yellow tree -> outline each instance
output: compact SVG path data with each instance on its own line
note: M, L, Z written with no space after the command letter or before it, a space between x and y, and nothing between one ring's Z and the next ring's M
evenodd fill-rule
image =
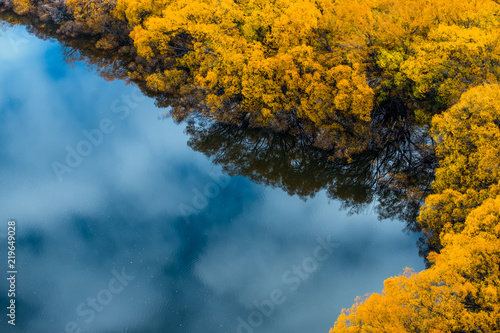
M33 10L32 4L33 6L33 4L31 0L13 0L13 10L16 14L20 15L24 15L28 13Z
M179 0L154 4L147 1L119 0L115 15L128 21L133 27L132 35L139 55L155 61L165 68L146 77L149 86L156 90L189 90L189 86L204 90L203 109L206 114L220 121L238 123L244 118L255 126L267 126L280 130L296 126L297 122L303 122L306 132L316 135L317 145L326 148L338 147L338 156L345 156L365 148L368 135L368 124L373 103L373 92L366 82L361 58L363 38L356 39L355 28L338 22L358 22L363 7L367 15L366 6L359 4L360 11L355 15L347 15L348 1L336 7L329 1L293 0L266 1L256 0L238 2L230 1L200 0L195 1ZM348 36L349 47L340 42ZM175 58L175 69L168 67ZM181 45L177 42L180 37L186 42Z
M396 332L498 332L500 327L500 273L499 269L500 255L500 197L486 201L470 213L466 220L464 230L459 233L449 230L442 234L443 249L440 254L432 253L430 259L433 263L432 267L417 274L407 270L404 275L386 280L381 294L373 294L363 302L359 300L351 309L344 310L330 333Z
M458 103L442 114L434 117L432 124L432 134L437 143L436 153L440 160L440 164L436 172L436 177L433 187L435 193L427 197L425 206L421 210L419 222L424 229L428 229L438 236L445 223L449 222L453 224L455 230L461 230L465 218L469 212L487 198L497 194L497 185L500 181L500 103L500 84L478 86L471 89L462 95Z

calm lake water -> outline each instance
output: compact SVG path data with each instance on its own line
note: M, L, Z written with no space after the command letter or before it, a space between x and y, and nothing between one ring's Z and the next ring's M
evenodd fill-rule
M328 332L343 307L350 307L356 296L381 291L385 278L400 274L407 265L418 271L425 267L416 245L418 235L403 232L404 224L398 221L380 221L371 207L351 216L341 208L342 202L329 199L324 189L308 200L289 195L282 189L258 184L243 176L229 176L203 154L189 148L185 124L177 125L172 120L159 117L166 110L158 108L136 88L119 81L107 82L82 64L65 64L61 46L56 41L43 41L31 36L22 28L9 28L0 32L0 268L1 332L58 333L62 332L117 333L180 332L281 333ZM7 223L11 218L17 221L16 278L16 326L8 325Z

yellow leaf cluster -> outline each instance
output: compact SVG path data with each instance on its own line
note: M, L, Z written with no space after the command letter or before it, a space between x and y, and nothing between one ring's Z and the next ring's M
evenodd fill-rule
M32 4L32 0L14 0L13 3L13 9L16 14L20 15L24 15L28 13L31 9Z
M386 280L382 294L371 295L363 302L358 302L339 317L331 333L354 332L498 332L500 328L500 124L500 84L486 84L471 89L462 95L459 102L441 115L435 116L432 122L432 134L437 142L437 154L440 159L440 165L436 172L434 187L435 194L428 196L418 220L426 232L432 233L442 247L440 254L433 252L428 256L433 265L428 269L417 274L407 274Z

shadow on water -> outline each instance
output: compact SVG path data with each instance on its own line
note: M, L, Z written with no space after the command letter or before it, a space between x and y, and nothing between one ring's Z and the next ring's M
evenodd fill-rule
M186 130L190 138L188 144L192 149L204 153L215 165L221 165L224 172L231 176L241 175L257 183L279 188L291 195L296 195L305 200L313 197L320 191L325 190L330 199L342 201L342 208L353 214L361 213L365 210L374 208L380 219L397 219L405 222L407 231L420 232L416 219L426 196L430 193L430 185L434 178L434 157L430 148L422 142L426 137L424 133L399 133L398 140L394 139L378 149L374 149L354 157L351 162L329 158L333 153L315 148L306 137L299 137L251 128L247 126L233 126L216 123L202 119L190 119ZM420 254L425 257L429 250L424 239L420 239Z

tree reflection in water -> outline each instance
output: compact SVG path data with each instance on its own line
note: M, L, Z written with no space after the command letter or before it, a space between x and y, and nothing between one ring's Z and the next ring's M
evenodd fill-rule
M297 195L305 200L316 195L320 190L325 190L329 198L342 201L342 209L347 209L351 214L359 213L373 205L380 219L397 219L406 222L406 231L420 231L416 221L420 207L431 190L430 185L434 177L435 159L425 133L414 128L394 127L393 131L385 133L386 143L382 146L356 156L350 163L345 160L331 159L332 152L321 150L313 147L309 138L239 126L226 125L209 121L203 118L192 118L188 121L187 132L190 137L189 144L191 148L204 154L215 164L221 165L224 171L232 176L241 175L255 182L283 189L290 195ZM420 238L420 255L425 256L429 251L425 238Z

